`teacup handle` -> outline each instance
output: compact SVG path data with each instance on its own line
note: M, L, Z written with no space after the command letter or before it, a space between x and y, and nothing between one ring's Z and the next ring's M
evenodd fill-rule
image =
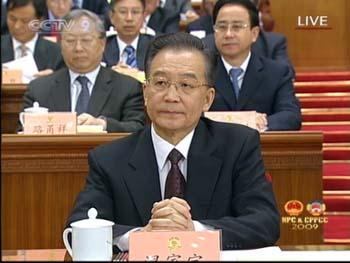
M20 112L19 117L19 119L23 128L24 125L24 112Z
M68 234L71 233L72 235L72 228L66 228L63 232L63 241L66 248L71 257L73 257L72 249L69 243L68 238Z

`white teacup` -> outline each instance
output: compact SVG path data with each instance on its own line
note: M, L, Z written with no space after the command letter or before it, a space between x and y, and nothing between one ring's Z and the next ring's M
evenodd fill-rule
M25 118L25 114L33 114L44 113L48 113L48 108L42 107L40 107L38 102L34 102L32 107L24 109L24 112L21 112L19 115L19 119L22 125L23 126L24 126Z
M71 223L71 227L64 230L63 234L63 238L64 244L68 252L71 256L74 261L112 261L113 251L113 234L112 227L114 224L114 222L106 220L100 219L96 219L97 213L96 208L91 208L88 212L89 219L85 219ZM68 241L68 234L71 233L72 237L72 248Z

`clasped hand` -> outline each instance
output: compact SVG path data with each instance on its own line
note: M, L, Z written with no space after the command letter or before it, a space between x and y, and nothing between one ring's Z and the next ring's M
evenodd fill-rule
M142 230L145 231L194 231L194 225L192 220L190 211L190 207L186 201L182 199L175 197L170 198L172 199L166 199L162 201L154 203L153 207L151 211L152 215L148 223Z

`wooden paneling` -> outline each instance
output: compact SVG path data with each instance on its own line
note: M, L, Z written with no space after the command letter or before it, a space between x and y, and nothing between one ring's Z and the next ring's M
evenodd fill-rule
M88 150L103 143L125 136L125 134L107 134L103 135L45 136L2 135L2 145L1 166L2 172L1 181L2 197L1 201L2 223L1 227L2 249L8 249L63 248L62 237L62 232L76 196L83 187L88 169L87 158ZM264 160L267 172L272 176L273 186L281 216L286 216L283 207L286 202L291 199L297 199L305 204L316 199L322 199L322 134L313 132L272 132L262 134L261 141ZM281 224L281 237L278 244L282 245L313 244L322 244L322 227L312 231L298 231L292 230L290 225ZM307 216L306 210L303 215Z
M4 133L16 133L17 123L21 109L23 101L23 96L26 89L26 84L16 84L18 85L10 84L2 84L1 89L1 131L4 135Z
M350 18L349 14L350 6L350 1L346 0L294 0L292 1L286 0L271 1L272 16L275 18L275 32L280 32L286 35L288 42L288 52L297 71L312 70L350 70ZM328 29L314 29L304 30L298 29L298 16L304 17L307 16L328 16Z

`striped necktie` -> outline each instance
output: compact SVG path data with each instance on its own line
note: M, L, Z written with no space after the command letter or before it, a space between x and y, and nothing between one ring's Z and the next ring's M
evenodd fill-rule
M127 53L127 57L126 64L133 68L136 68L137 67L137 63L135 53L135 49L130 45L129 45L123 50Z

